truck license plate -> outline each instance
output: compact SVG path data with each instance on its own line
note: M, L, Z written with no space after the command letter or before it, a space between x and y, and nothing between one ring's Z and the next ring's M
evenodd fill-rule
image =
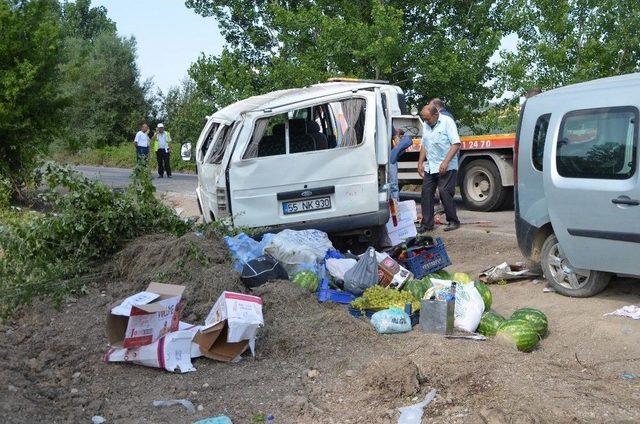
M327 197L323 197L305 200L301 200L282 203L283 211L284 215L293 214L307 212L318 210L329 209L331 208L331 199L328 195Z

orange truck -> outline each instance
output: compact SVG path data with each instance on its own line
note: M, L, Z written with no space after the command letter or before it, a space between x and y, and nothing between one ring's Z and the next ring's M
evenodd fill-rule
M509 134L494 134L460 137L462 142L459 165L458 182L463 200L468 209L478 211L491 211L513 207L513 196L514 176L513 164L515 140L515 133ZM422 181L417 171L417 164L421 141L421 138L414 138L412 146L408 148L405 154L400 157L398 164L398 176L400 184L421 184Z

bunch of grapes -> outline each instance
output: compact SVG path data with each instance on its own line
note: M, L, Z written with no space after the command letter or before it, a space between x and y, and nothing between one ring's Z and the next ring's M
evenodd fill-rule
M409 292L394 290L396 289L387 289L379 285L374 285L366 290L361 297L358 298L351 302L351 306L356 309L363 310L380 310L392 307L404 308L406 303L411 303L412 307L412 311L418 311L420 304Z

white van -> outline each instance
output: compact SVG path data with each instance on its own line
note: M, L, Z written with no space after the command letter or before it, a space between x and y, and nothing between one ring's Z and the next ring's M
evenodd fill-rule
M540 94L527 100L523 106L517 135L516 202L516 227L519 246L524 255L541 264L546 278L557 291L565 295L581 297L594 295L605 288L613 274L640 277L640 183L638 138L639 134L640 74L636 73L563 87Z
M389 220L387 172L393 117L403 118L403 122L413 121L415 126L419 125L414 117L401 117L404 107L404 95L399 87L373 82L341 82L335 81L302 88L278 91L249 98L227 106L209 117L194 150L198 176L197 197L205 222L231 218L234 227L314 228L333 233L358 231L369 236Z

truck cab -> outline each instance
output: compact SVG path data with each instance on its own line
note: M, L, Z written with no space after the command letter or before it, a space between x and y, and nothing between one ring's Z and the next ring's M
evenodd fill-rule
M640 73L602 79L551 90L528 99L523 106L517 134L516 203L516 227L519 246L524 255L541 266L547 280L561 294L579 297L591 296L603 290L613 275L640 277L640 189L638 137L640 98Z
M389 220L387 169L393 115L401 115L404 105L404 95L399 87L377 82L340 80L297 89L283 90L249 98L227 106L209 117L195 147L195 158L198 175L197 197L205 222L226 220L235 227L314 228L333 233L360 231L364 234L372 234Z

